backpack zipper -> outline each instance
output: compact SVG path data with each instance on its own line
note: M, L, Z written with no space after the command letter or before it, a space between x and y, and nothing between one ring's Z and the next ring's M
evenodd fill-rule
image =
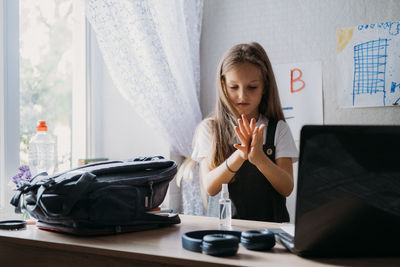
M153 194L153 185L154 181L149 181L148 184L149 184L150 194L150 204L149 202L149 198L147 195L145 198L145 207L148 208L150 206L152 206Z

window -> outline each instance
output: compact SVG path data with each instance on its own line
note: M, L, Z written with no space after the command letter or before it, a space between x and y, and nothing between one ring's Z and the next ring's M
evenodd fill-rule
M78 159L87 157L86 150L87 114L86 110L87 96L86 83L87 79L86 62L86 32L87 24L80 1L68 0L43 0L39 1L21 0L2 0L0 4L0 11L2 15L0 37L1 48L0 53L0 147L0 215L9 217L14 211L9 203L13 191L9 185L11 178L18 170L19 165L28 163L27 146L30 137L35 133L37 120L46 120L53 136L57 136L58 146L58 153L59 171L76 166Z
M82 70L76 62L81 62L79 44L83 44L82 37L82 13L74 0L44 0L40 1L20 0L19 12L20 68L20 164L28 164L28 147L29 141L36 132L37 121L46 120L50 135L56 138L57 144L58 172L71 168L72 154L72 109L73 87L77 87L75 92L84 91L85 84L82 80Z

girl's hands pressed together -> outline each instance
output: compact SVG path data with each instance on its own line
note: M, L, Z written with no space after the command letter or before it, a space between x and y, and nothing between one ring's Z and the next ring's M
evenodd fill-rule
M241 143L241 145L237 144L233 144L235 148L240 151L240 156L245 160L247 160L249 155L250 150L253 136L254 134L256 122L254 118L251 119L250 124L247 119L244 115L241 115L241 118L238 119L238 125L240 126L235 126L235 131Z
M248 155L248 159L252 164L257 166L259 164L264 160L265 160L265 154L263 150L263 139L264 139L263 135L265 127L264 123L260 126L255 128L253 131L252 139L250 145L250 149Z
M255 126L256 122L254 118L251 119L250 124L246 118L243 114L238 120L239 126L235 126L235 131L242 145L234 144L234 147L240 151L240 155L244 160L248 160L254 165L260 164L265 158L265 155L263 151L263 134L265 127L264 123L258 127Z

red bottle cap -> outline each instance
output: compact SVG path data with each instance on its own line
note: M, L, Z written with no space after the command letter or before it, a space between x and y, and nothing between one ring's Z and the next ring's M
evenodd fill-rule
M49 130L47 128L46 121L39 121L39 123L37 127L37 131L45 131Z

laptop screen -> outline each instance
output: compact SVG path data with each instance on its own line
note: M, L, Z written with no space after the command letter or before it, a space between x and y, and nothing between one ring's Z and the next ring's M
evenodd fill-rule
M305 255L383 255L400 253L400 247L397 242L400 238L400 126L333 126L321 125L319 126L304 126L301 133L297 196L296 207L295 250L299 253Z

